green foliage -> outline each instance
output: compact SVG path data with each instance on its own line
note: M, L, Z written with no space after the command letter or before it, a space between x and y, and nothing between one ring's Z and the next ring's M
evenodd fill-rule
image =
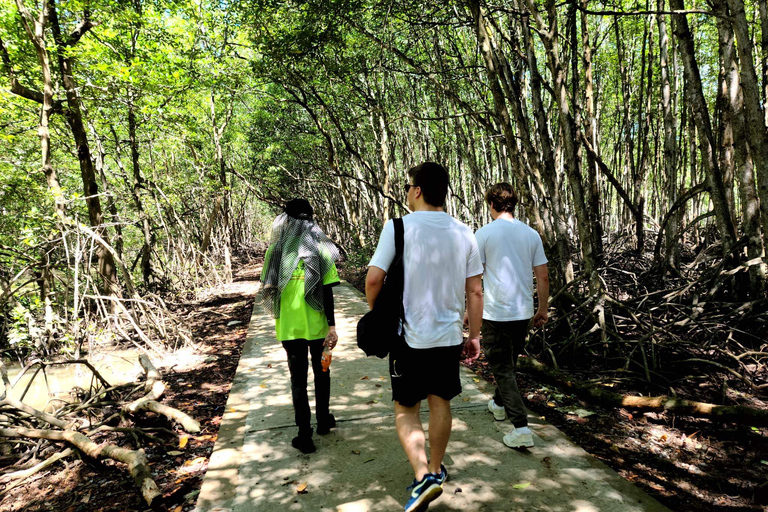
M31 299L23 297L10 312L10 319L7 340L10 348L23 353L34 349L36 343L36 339L42 334L42 330L39 326L39 313L41 309L41 304L38 297Z

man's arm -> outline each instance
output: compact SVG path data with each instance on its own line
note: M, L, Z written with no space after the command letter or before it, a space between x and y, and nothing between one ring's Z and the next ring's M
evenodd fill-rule
M369 266L366 278L365 289L367 301L370 309L372 310L375 302L382 288L386 274L384 270L375 266Z
M466 279L465 289L467 300L467 312L469 327L469 336L464 348L465 361L472 362L479 358L480 350L479 338L480 336L480 329L482 321L483 301L482 275L477 275Z
M543 264L533 267L533 271L537 284L538 309L533 319L533 323L534 327L541 327L548 321L549 282L547 264Z
M469 324L469 314L466 310L464 316L463 321L463 325L468 328ZM486 270L486 267L484 263L483 265L483 275L479 277L481 277L481 280L484 275Z

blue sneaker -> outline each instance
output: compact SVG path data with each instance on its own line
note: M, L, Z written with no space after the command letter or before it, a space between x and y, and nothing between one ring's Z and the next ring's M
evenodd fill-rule
M438 480L438 476L428 473L420 482L414 481L412 485L408 487L410 494L409 498L404 508L405 512L421 512L425 510L431 502L441 495L443 491L441 484Z
M446 469L444 465L442 464L441 463L440 470L440 474L436 476L437 482L442 486L448 478L448 474Z

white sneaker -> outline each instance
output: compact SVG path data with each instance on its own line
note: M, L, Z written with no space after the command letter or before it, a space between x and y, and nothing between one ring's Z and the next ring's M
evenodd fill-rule
M504 407L496 404L493 398L488 402L488 409L493 415L496 421L502 421L506 419L506 412Z
M534 443L532 433L528 426L517 428L513 427L503 438L503 441L506 446L512 448L533 447Z

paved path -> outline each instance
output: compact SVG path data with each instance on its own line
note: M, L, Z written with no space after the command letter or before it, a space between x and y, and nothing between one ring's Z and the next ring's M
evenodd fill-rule
M337 327L340 339L332 364L331 409L337 419L337 428L325 436L315 436L316 454L303 455L289 445L295 433L285 352L274 338L273 320L256 303L248 335L195 512L305 511L401 511L413 474L396 436L386 360L367 358L356 346L354 334L357 319L368 310L364 297L347 283L335 289ZM525 452L504 447L501 438L509 424L494 421L486 406L492 389L468 370L462 369L463 394L453 400L453 432L444 461L450 475L443 494L428 509L434 511L657 512L670 511L574 444L565 435L536 416L529 417L537 446ZM421 414L426 427L428 414ZM306 483L305 493L296 492Z

